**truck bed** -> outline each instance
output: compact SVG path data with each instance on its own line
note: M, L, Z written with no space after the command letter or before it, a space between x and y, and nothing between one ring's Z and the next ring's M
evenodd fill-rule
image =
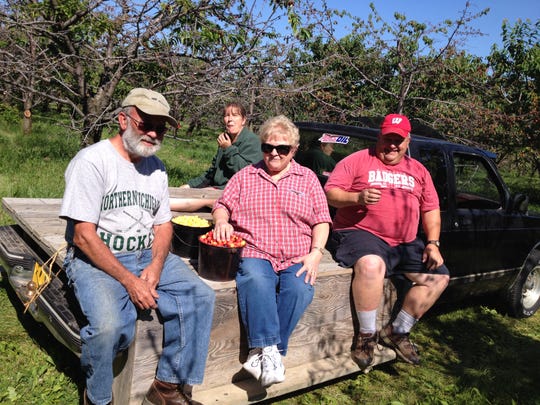
M314 300L307 310L291 337L288 355L283 359L286 370L286 380L265 390L241 367L247 356L248 349L239 318L235 281L219 282L202 279L216 291L216 302L205 376L203 385L193 387L193 399L202 403L231 404L243 404L252 403L287 394L347 375L362 372L350 358L350 351L354 338L353 315L354 311L350 298L351 269L340 268L326 251L320 267ZM61 199L2 198L3 208L13 217L17 225L0 228L0 240L14 252L44 261L64 245L64 234L65 222L58 218ZM157 361L161 352L162 326L155 311L142 311L137 322L137 335L128 352L119 357L115 363L114 395L117 402L124 404L140 404L154 377ZM76 354L80 344L77 340L78 328L85 320L77 311L77 306L64 282L63 273L59 275L36 302L43 307L36 313L42 316L46 305L53 305L61 313L65 311L63 323L69 326L69 333L60 333L61 325L48 319L45 324L57 338ZM387 282L384 299L380 303L379 327L389 321L391 308L396 300L395 288ZM218 190L171 189L171 196L181 198L206 198L219 194ZM377 364L395 359L395 352L380 346L376 360ZM193 271L197 272L197 261L183 258ZM60 250L55 264L61 267L65 252ZM204 217L211 216L208 212L194 213ZM73 339L61 338L67 334Z

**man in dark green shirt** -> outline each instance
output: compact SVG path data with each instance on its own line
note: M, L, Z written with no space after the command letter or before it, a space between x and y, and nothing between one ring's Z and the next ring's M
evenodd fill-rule
M322 143L316 139L315 139L308 150L298 155L297 162L313 170L318 175L328 176L330 172L334 169L336 162L331 156L335 146L331 143Z

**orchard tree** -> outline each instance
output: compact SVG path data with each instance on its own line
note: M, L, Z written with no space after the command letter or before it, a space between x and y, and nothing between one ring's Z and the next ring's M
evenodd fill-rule
M74 0L41 2L36 0L12 1L0 3L0 28L3 36L15 40L0 42L3 70L0 79L5 87L13 90L12 96L22 102L28 110L39 105L52 104L63 107L70 115L72 128L81 130L82 145L99 141L104 126L109 123L117 107L115 100L121 99L132 86L154 87L173 100L174 113L194 119L207 116L208 107L214 108L226 98L237 97L243 98L254 93L261 80L261 76L256 69L264 65L269 73L280 63L274 59L270 64L264 48L278 37L273 23L281 19L287 20L295 36L308 35L296 17L296 10L304 5L280 0L257 1L233 0L180 0L170 1L148 0L141 1L123 0ZM242 82L250 87L239 92L239 86ZM252 110L254 100L250 100Z
M306 86L308 80L319 84L298 97L306 105L313 108L314 116L321 114L341 123L354 123L367 116L381 116L389 112L405 113L423 120L427 124L437 120L425 116L422 112L427 105L438 102L445 104L460 101L446 98L451 93L437 94L426 87L426 82L451 78L454 58L463 54L459 50L469 37L481 34L470 27L472 21L488 13L488 8L473 14L467 1L464 9L455 20L448 20L435 24L414 21L399 13L395 13L393 22L383 21L372 3L370 13L367 17L350 15L344 12L334 12L335 16L347 16L354 21L350 34L342 38L335 38L332 29L323 24L319 24L312 37L305 41L303 50L295 53L294 69L290 76L298 87Z
M502 25L502 49L494 46L488 59L490 64L490 84L491 88L490 97L486 101L488 107L499 111L499 119L495 128L491 131L484 134L484 142L494 144L503 157L507 157L520 172L526 172L540 174L540 32L540 19L534 21L517 21L513 27L506 22Z
M305 42L304 51L295 53L295 70L291 76L299 88L317 80L318 86L297 97L313 117L344 123L362 123L361 116L381 116L389 112L404 113L412 117L414 130L489 149L498 153L499 159L513 162L514 166L534 172L540 170L539 107L539 22L520 22L513 27L502 24L503 50L495 47L488 60L466 53L462 49L469 37L482 34L470 27L472 21L489 13L489 8L473 14L468 1L458 18L434 25L410 20L403 14L395 13L393 22L383 21L372 4L370 15L366 18L356 17L352 32L344 38L316 36Z

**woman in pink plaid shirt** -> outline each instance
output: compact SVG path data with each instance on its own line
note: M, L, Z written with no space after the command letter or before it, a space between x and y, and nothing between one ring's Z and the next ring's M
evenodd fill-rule
M328 237L331 219L326 198L315 172L296 163L293 159L299 144L299 130L287 117L281 115L268 119L259 130L263 160L241 170L230 179L220 199L216 202L213 211L215 237L219 240L228 240L234 232L246 240L236 279L240 312L246 330L250 349L247 361L242 365L265 387L284 381L284 367L280 356L287 353L288 339L305 310L312 301L319 263Z

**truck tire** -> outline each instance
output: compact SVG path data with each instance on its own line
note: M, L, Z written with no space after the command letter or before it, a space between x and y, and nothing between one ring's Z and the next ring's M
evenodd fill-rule
M510 315L519 318L531 317L537 311L540 306L540 262L535 265L525 268L519 273L516 279L508 291L508 302Z

